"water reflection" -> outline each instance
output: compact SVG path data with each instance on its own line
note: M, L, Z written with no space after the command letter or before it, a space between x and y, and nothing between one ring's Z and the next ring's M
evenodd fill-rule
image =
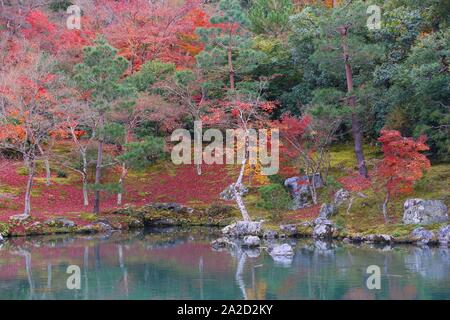
M450 299L450 252L448 248L438 248L407 246L388 246L362 245L358 246L320 241L302 240L263 241L261 249L244 249L238 241L226 249L214 250L209 242L219 236L217 229L159 229L131 232L115 232L104 235L70 236L66 235L10 239L0 247L0 299ZM382 273L382 290L370 290L364 285L368 276L366 272L368 265L379 265ZM69 276L66 272L69 265L78 265L81 271L81 290L68 290L66 283ZM295 256L290 257L271 257L266 249L281 243L288 243L294 247Z

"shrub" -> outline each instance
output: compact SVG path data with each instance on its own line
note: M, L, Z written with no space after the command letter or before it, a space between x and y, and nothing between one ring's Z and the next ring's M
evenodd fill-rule
M58 170L57 173L57 177L60 178L67 178L68 176L67 172L66 172L62 170Z
M288 210L291 205L292 201L290 196L288 192L282 185L278 184L271 184L269 185L263 186L259 188L259 191L261 199L258 203L258 206L267 210L270 210L274 218L275 217L279 216L280 211L284 210Z

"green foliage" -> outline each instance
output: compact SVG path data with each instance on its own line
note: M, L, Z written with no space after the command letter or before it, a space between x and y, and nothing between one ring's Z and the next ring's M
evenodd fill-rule
M263 186L259 188L259 192L261 199L258 203L258 206L267 210L271 210L272 211L277 212L289 209L292 201L290 196L288 192L282 185L278 184L271 184L269 185Z
M292 0L253 0L249 13L249 18L253 32L257 34L272 34L275 36L282 34L289 29L289 17L294 11Z
M9 225L6 223L0 223L0 235L5 236L7 236L9 233Z
M73 5L72 1L68 0L53 0L49 5L50 10L55 11L53 12L64 11L70 6Z
M59 169L58 169L56 173L58 178L67 178L68 176L67 172L63 170Z
M122 162L125 162L130 166L134 168L141 168L153 163L160 158L164 156L164 139L160 137L148 136L144 140L137 142L131 142L126 145L126 152L117 158Z
M145 91L150 89L151 85L158 81L164 80L168 75L172 74L175 70L175 65L172 63L165 63L161 61L157 60L151 60L144 63L139 71L128 77L126 81L127 84L133 87L138 91Z
M109 45L106 40L100 37L95 40L93 46L84 47L84 57L83 62L75 66L75 72L74 79L81 90L91 91L91 107L101 115L111 110L113 103L122 98L130 98L134 93L134 88L121 80L124 73L129 65L128 61L124 58L117 55L117 50Z
M262 52L254 49L253 40L249 31L250 21L238 0L220 0L218 7L218 13L210 18L210 22L214 24L222 24L223 27L198 28L197 32L201 40L205 45L205 49L200 53L196 57L199 66L206 76L207 80L204 85L211 97L221 98L223 94L223 88L229 85L230 66L229 55L231 53L231 62L236 80L236 86L238 89L247 83L254 81L251 74L257 67L265 56Z

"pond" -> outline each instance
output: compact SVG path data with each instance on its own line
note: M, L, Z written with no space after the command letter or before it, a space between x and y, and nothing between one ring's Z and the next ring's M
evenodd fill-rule
M130 232L117 232L107 235L61 235L10 239L0 246L0 299L450 299L450 249L412 246L392 246L378 247L367 245L358 246L338 243L315 242L311 240L282 240L294 246L295 256L291 259L274 259L264 250L223 249L217 252L210 245L210 241L220 236L217 229L192 228L188 229L158 229ZM366 268L373 265L379 266L381 274L381 289L368 289L366 282L371 275Z

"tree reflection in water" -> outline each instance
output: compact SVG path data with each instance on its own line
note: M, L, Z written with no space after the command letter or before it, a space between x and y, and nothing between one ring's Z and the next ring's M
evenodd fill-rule
M213 250L209 242L220 235L216 229L191 229L154 230L147 232L115 232L105 235L73 236L66 235L7 239L0 251L0 299L433 299L450 297L450 253L448 248L405 246L350 245L310 240L283 240L294 247L295 255L288 259L275 259L268 254L266 248L283 241L263 241L261 249L243 249L239 240L226 249ZM369 290L364 286L368 275L366 271L369 265L379 265L382 273L382 290ZM69 265L78 265L81 270L81 290L67 290L66 282L69 275L66 271Z

